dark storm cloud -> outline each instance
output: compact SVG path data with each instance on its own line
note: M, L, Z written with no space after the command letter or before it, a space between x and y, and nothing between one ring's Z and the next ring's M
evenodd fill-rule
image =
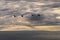
M33 13L29 13L31 14L24 15L23 19L24 18L28 18L26 20L32 24L29 25L33 26L37 26L44 25L48 25L46 24L51 25L56 24L56 19L54 14L46 13L38 13L40 14L36 13L37 14ZM50 14L50 15L49 16L49 14ZM52 15L53 15L53 16L52 17Z
M34 21L39 21L37 20L42 21L44 19L43 15L39 14L40 15L36 14L31 14L31 16L29 20Z

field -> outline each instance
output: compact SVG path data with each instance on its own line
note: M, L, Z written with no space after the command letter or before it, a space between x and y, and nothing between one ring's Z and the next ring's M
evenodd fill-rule
M0 32L0 40L60 40L60 32L58 31L48 32L50 31L11 31L13 32L9 31L4 31L6 32Z

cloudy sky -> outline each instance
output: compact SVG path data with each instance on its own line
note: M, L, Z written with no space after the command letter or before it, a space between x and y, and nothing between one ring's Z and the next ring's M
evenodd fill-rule
M60 26L60 1L59 0L55 1L57 0L0 0L0 31L15 31L28 30L42 30L46 31L44 30L49 31L60 31L59 28L60 30L59 24ZM20 16L23 15L23 17ZM39 15L41 16L38 16ZM41 25L42 25L42 26L41 27ZM53 25L53 26L52 27L52 25ZM54 27L54 25L55 25L55 26Z

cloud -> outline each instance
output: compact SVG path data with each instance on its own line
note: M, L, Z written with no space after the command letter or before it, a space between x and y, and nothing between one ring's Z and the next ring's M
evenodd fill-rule
M50 25L50 24L53 24L53 21L54 23L56 22L55 20L56 20L55 17L54 13L51 11L53 8L57 8L60 7L60 3L55 3L53 2L53 4L46 4L46 3L44 3L44 2L40 3L40 2L34 2L34 1L39 1L39 0L25 0L25 1L20 1L20 0L5 0L5 1L0 1L0 25L20 25L20 26L23 25L23 26L28 26L28 27L35 27L35 26L40 26L46 24L46 23ZM37 16L39 13L41 16ZM23 17L20 16L23 15ZM16 17L13 16L15 15ZM40 5L40 4L42 4ZM52 9L50 10L50 9ZM32 15L34 15L32 16ZM41 0L42 1L42 0ZM44 0L43 1L44 1ZM28 2L27 1L28 1ZM52 3L52 2L51 3ZM42 7L43 6L43 7ZM48 8L47 7L48 7ZM46 10L47 9L47 10ZM55 10L55 9L54 10ZM57 9L58 10L58 9ZM55 12L56 12L56 11ZM55 14L56 14L56 13ZM42 14L42 15L41 14ZM29 22L29 23L28 23ZM6 26L5 26L6 27Z
M16 1L21 1L19 0L3 0L6 1L11 1L15 2Z

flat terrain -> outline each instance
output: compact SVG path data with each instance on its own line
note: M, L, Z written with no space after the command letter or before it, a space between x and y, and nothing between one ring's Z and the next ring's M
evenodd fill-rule
M0 32L0 40L60 40L60 32L58 31L48 32L50 31L14 31L10 32L12 31L8 32L7 31L5 32Z

